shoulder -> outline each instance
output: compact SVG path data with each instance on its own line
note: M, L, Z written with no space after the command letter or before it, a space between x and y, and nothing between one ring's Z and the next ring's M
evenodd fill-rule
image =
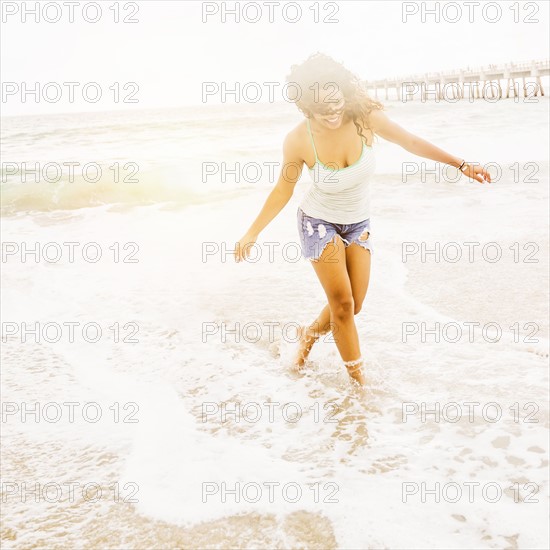
M307 139L307 129L306 122L304 119L292 129L285 137L283 144L283 151L286 157L292 158L295 160L303 160L306 141Z
M382 109L374 109L369 112L368 118L372 131L376 132L383 128L387 125L390 120Z

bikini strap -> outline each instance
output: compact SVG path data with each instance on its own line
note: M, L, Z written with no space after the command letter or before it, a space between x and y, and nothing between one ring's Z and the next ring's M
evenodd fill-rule
M311 140L315 156L316 162L319 162L318 155L317 157L317 152L314 141L312 133L310 126L310 122L309 118L306 119L307 123L307 126L308 130Z

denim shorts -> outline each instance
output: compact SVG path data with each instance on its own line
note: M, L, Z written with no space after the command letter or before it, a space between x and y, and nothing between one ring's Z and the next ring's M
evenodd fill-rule
M318 260L327 244L333 239L335 235L339 235L346 247L354 242L373 253L370 229L370 219L347 225L339 224L312 217L305 214L301 208L298 208L297 215L297 222L303 257L310 260ZM366 231L370 232L367 240L360 240L359 236Z

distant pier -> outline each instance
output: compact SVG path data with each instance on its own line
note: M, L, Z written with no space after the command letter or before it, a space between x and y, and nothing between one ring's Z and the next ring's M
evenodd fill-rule
M389 97L389 91L395 89L397 99L405 101L419 98L423 101L430 99L437 100L482 99L495 100L512 97L517 98L522 94L524 98L540 96L544 96L544 90L542 85L541 77L550 75L550 60L541 60L515 64L511 63L472 68L468 67L454 71L418 74L402 77L395 77L379 80L367 81L363 83L368 93L378 99L381 92L387 101Z

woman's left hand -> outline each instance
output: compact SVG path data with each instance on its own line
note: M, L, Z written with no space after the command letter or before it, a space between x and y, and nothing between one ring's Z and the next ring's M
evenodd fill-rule
M492 182L491 177L489 173L486 169L481 166L477 165L471 165L466 163L462 170L461 170L463 174L481 183L487 181L490 183Z

